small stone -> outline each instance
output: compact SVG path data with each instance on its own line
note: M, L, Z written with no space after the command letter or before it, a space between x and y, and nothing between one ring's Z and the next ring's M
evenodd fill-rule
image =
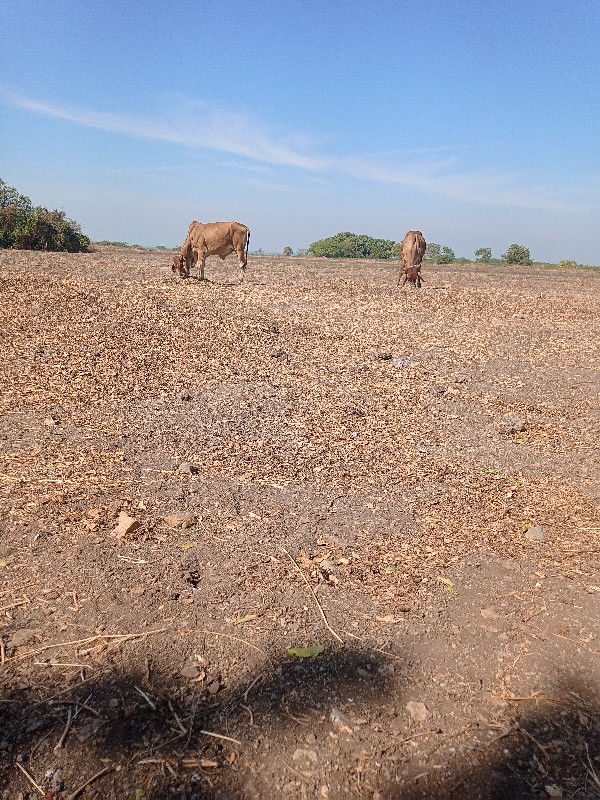
M480 610L481 616L485 619L490 619L494 620L499 618L501 616L494 609L490 608L485 608Z
M530 541L541 542L545 541L546 536L543 527L538 525L531 525L525 532L525 538Z
M295 761L303 762L308 765L313 764L317 762L318 758L316 751L302 748L297 748L294 752L292 756L292 760Z
M498 433L506 435L512 434L524 431L526 430L526 426L523 420L516 414L512 412L508 412L501 416L496 418L494 422L494 425Z
M192 680L198 678L201 672L201 668L193 664L188 664L183 667L180 672L181 676Z
M427 719L428 715L428 710L424 703L416 701L409 701L405 707L410 716L413 721L418 722L423 722Z
M272 357L281 362L281 363L290 364L291 358L289 354L283 350L278 350L272 353Z
M121 538L130 533L138 529L141 525L139 521L129 516L126 511L121 511L118 518L117 525L112 531L112 535L118 538Z
M555 784L549 784L545 785L544 789L549 798L555 798L558 800L563 797L563 792L561 788Z
M189 391L185 390L179 394L179 399L183 401L188 401L192 400L192 396Z
M394 354L390 353L381 353L376 356L377 360L382 360L386 361L388 360L392 360Z
M191 527L198 521L195 515L189 512L176 512L165 517L164 520L168 526L175 529L179 528L186 529Z
M53 427L58 426L59 422L58 420L53 418L54 417L46 417L44 421L44 425L47 427Z
M182 462L178 468L178 472L183 474L187 474L194 475L198 474L198 469L193 463L187 462Z
M348 414L352 416L361 417L365 417L365 412L361 409L357 407L350 407L348 410Z

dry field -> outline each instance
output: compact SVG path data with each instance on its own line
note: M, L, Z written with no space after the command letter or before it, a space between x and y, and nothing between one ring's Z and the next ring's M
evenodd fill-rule
M600 424L600 272L484 266L424 267L425 288L396 290L396 265L251 256L246 283L239 285L235 259L207 261L208 282L174 279L165 253L105 249L87 256L0 251L0 623L0 798L167 800L315 798L389 799L600 798Z

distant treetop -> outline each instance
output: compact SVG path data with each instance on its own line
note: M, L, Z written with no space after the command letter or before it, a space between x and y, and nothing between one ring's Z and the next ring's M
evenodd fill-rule
M308 253L316 256L332 258L362 258L383 259L398 258L398 251L394 249L397 243L391 240L373 238L366 235L359 235L349 232L340 232L334 236L314 242L307 249Z
M502 260L510 264L515 264L528 265L532 263L530 255L530 250L525 246L518 244L511 244L507 249L507 251L501 255Z

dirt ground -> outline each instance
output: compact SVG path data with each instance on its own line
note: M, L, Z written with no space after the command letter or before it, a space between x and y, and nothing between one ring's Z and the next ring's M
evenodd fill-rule
M286 798L414 799L600 798L600 411L600 272L483 265L424 266L424 288L396 289L396 264L251 256L246 281L240 286L235 259L207 261L208 282L173 278L167 253L105 250L75 255L0 251L0 623L0 798L183 800Z

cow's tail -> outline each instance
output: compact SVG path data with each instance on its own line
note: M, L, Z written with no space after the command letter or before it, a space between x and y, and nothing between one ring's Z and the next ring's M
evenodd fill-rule
M245 261L247 262L249 250L250 234L250 229L247 229L246 249L245 256Z

